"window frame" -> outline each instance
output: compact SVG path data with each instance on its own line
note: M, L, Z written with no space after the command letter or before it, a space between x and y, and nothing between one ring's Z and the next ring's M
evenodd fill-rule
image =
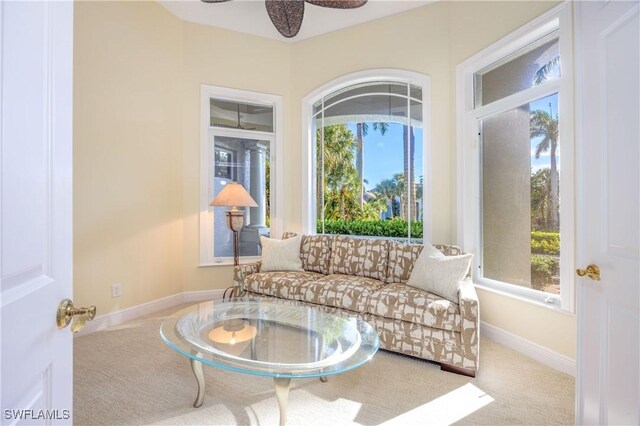
M348 74L326 83L305 96L302 101L302 174L302 211L301 221L302 233L316 235L316 227L317 202L316 193L316 151L314 135L314 118L313 105L323 98L335 92L354 85L379 81L390 81L419 86L422 90L422 121L423 125L422 138L423 151L422 155L423 173L423 203L428 207L423 209L423 241L431 241L432 235L432 195L431 184L432 180L431 153L431 99L430 76L414 72L397 69L375 69ZM368 238L377 238L373 236Z
M213 152L214 158L213 156L214 166L216 161L215 159L216 151L224 152L228 154L232 160L230 161L234 162L235 160L235 156L234 152L225 148L217 148L216 150L215 146ZM225 179L228 179L232 181L236 181L237 179L237 172L232 169L228 170L230 171L231 177Z
M213 226L213 207L209 206L210 200L210 184L214 175L213 170L210 166L214 159L214 149L212 145L213 138L220 136L266 140L270 141L271 174L270 179L270 235L281 235L283 231L282 211L283 183L282 171L283 117L283 96L201 84L200 109L200 199L199 222L200 267L233 265L233 257L214 257L213 248L215 233ZM232 102L269 106L274 108L274 131L272 132L214 127L210 125L210 98L222 99ZM244 264L259 260L260 256L240 256L240 263Z
M573 126L574 121L573 100L573 49L572 6L570 2L564 2L523 26L460 64L456 68L457 136L457 242L467 252L476 253L473 270L473 279L475 286L552 308L575 313L575 280L572 272L575 267L575 223L574 164L575 146ZM478 264L482 252L481 169L481 146L478 130L478 121L558 92L559 131L561 167L559 196L562 201L560 209L560 231L561 235L560 250L560 296L512 284L497 281L482 277ZM544 81L538 85L476 108L474 104L474 74L488 66L515 52L554 30L559 30L559 48L561 59L561 78Z

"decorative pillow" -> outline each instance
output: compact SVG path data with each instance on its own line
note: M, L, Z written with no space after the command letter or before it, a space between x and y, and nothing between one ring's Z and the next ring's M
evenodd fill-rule
M458 256L443 256L440 252L440 256L429 255L430 251L425 248L416 261L407 285L418 288L437 295L455 303L459 303L458 291L460 282L465 278L469 270L471 262L473 258L473 254L466 254Z
M261 236L260 239L262 247L262 260L260 272L275 271L303 271L302 264L300 257L300 251L301 237L298 236L284 240L271 239L266 237Z
M439 249L432 245L428 243L424 243L424 248L422 252L420 253L424 253L426 256L431 257L442 258L446 257Z
M426 250L430 256L444 256L444 254L437 248L427 243L423 244L414 244L392 241L390 243L388 264L387 271L387 283L399 283L406 284L411 274L417 259L422 252Z

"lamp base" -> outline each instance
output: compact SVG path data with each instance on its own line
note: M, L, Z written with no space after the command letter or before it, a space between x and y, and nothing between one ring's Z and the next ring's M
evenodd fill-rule
M234 266L238 266L239 264L238 232L243 228L244 222L244 212L237 210L230 210L226 212L227 220L227 225L233 234L233 248Z
M244 224L244 218L245 212L238 210L226 210L227 222L227 226L233 231L238 232L243 228Z

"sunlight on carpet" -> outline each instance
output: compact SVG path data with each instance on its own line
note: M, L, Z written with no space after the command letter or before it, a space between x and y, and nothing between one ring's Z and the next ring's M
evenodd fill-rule
M495 401L493 398L485 392L472 384L470 383L458 388L425 404L400 415L382 424L385 425L393 425L408 424L413 422L417 419L421 419L430 425L450 425L468 416L474 412L487 405Z

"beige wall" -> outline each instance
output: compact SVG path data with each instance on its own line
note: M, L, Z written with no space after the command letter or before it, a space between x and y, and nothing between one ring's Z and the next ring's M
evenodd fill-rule
M290 44L184 22L172 16L156 3L76 3L75 127L75 244L76 298L83 303L98 303L102 313L146 302L171 293L227 287L231 282L231 267L198 267L199 155L199 85L203 83L283 95L285 112L284 147L284 228L295 231L301 229L301 99L322 84L345 74L375 68L401 68L431 76L432 130L433 242L451 243L456 241L455 65L553 6L551 2L441 2L337 32ZM575 357L575 317L498 294L479 290L483 320L568 356ZM125 283L125 293L121 299L110 299L110 285L115 281Z
M186 291L226 288L232 284L232 267L198 267L199 259L199 216L200 202L199 198L200 178L199 165L200 157L200 83L280 95L284 97L284 110L288 111L294 108L289 98L289 79L290 45L280 42L215 28L184 22L183 27L183 64L182 87L183 115L183 162L184 266L184 287ZM287 128L285 128L285 142L292 140ZM285 158L285 164L288 171L291 158ZM290 193L285 182L286 201Z
M180 57L182 46L181 22L162 8L151 4L134 2L123 4L99 2L75 2L74 45L74 300L79 305L96 304L100 315L136 305L182 291L182 180L181 105L180 64L175 59ZM124 293L118 298L111 298L112 283L122 283Z

